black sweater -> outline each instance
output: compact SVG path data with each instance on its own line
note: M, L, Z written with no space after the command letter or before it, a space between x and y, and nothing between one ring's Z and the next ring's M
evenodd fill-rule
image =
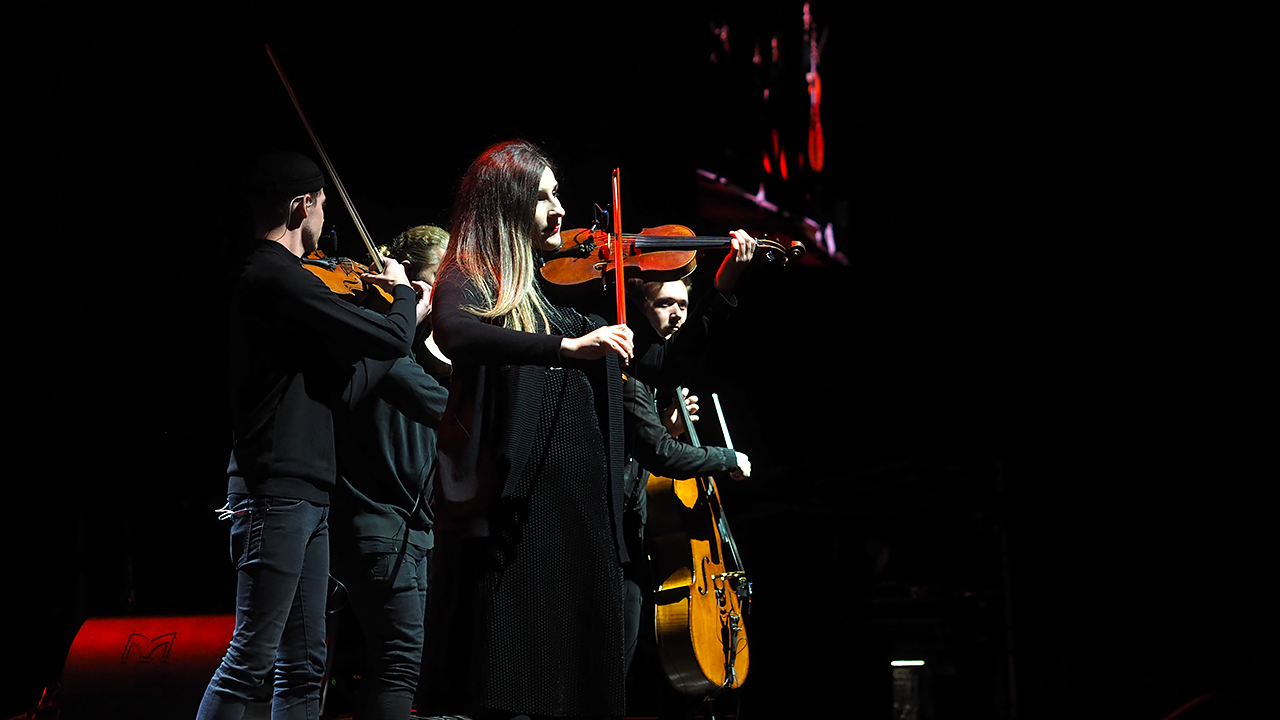
M734 451L725 447L697 446L681 442L668 433L658 414L654 391L647 385L634 378L629 378L624 393L624 403L628 424L627 444L630 454L642 468L656 474L677 479L723 473L737 469L737 457Z
M334 294L285 247L275 242L259 241L252 250L234 287L230 315L230 397L233 421L233 447L228 468L228 493L289 497L325 504L338 476L334 444L333 409L357 403L391 366L391 362L370 362L364 359L393 361L408 354L416 319L414 290L407 286L397 287L387 316L368 312Z
M410 356L397 360L375 389L348 414L340 415L337 426L338 458L342 471L341 500L333 505L330 523L335 540L364 552L400 552L405 540L424 552L432 547L430 495L435 466L437 428L447 400L447 390Z

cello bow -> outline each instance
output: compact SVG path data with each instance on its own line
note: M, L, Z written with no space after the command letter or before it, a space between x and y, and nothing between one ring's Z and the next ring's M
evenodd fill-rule
M717 519L720 531L732 555L735 566L739 569L732 575L741 581L734 586L740 598L746 601L748 612L750 607L751 585L746 580L745 568L741 560L734 538L723 513L719 512ZM713 392L711 396L721 429L726 448L734 450L733 444L723 410L717 393ZM711 491L716 492L716 507L720 508L718 493L714 484L714 480L709 478L708 484ZM689 422L686 409L685 422ZM690 434L692 440L694 435Z

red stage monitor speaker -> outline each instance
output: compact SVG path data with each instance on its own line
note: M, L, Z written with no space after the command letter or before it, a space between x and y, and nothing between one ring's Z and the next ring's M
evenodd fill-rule
M121 718L194 718L206 687L228 646L234 629L234 615L212 616L99 618L86 620L76 635L65 664L58 698L62 720Z

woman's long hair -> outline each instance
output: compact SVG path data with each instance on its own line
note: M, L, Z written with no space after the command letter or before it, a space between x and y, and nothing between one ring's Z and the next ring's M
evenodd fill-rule
M545 299L537 283L534 247L536 206L542 177L546 168L553 166L542 149L526 141L508 141L490 147L471 164L460 185L451 220L449 245L440 267L441 274L453 266L480 291L482 297L480 306L463 306L464 310L508 328L529 332L550 332Z

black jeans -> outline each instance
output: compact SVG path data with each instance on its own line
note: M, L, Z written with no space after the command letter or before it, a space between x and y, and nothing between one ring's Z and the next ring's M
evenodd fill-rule
M237 566L236 627L229 647L207 688L197 715L198 720L239 720L247 704L275 670L272 717L293 720L318 720L326 653L325 611L329 568L329 507L291 498L230 496L227 503L232 513L231 555Z
M405 720L409 716L420 674L424 639L424 621L427 597L428 559L424 553L410 546L402 553L364 553L353 547L336 550L333 559L333 573L347 588L349 598L365 638L369 666L366 670L360 718L364 720L385 719Z

